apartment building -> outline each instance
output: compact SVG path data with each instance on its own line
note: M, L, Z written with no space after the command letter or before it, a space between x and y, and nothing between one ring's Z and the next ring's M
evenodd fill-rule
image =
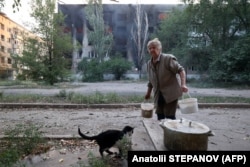
M0 78L2 78L15 79L18 69L16 68L22 68L20 67L14 68L13 65L13 61L12 56L16 55L20 56L22 55L23 47L23 42L24 36L35 36L25 28L10 19L5 13L1 12L0 13L0 36L1 34L0 45L1 49L0 50Z
M134 26L135 28L136 8L137 4L103 4L103 12L105 25L109 28L109 31L113 33L114 39L114 45L112 50L120 53L126 58L136 64L138 60L136 48L134 43L133 38L131 31ZM88 43L87 34L86 28L91 28L86 18L86 15L84 11L87 5L79 4L58 4L58 10L62 12L66 16L65 21L64 33L71 33L73 38L81 45L82 45L82 49L79 50L76 57L78 62L83 58L92 56L91 48ZM184 8L184 5L156 4L142 4L142 9L147 13L149 26L149 34L154 33L156 28L160 23L163 18L168 16L168 15L172 10L174 8Z

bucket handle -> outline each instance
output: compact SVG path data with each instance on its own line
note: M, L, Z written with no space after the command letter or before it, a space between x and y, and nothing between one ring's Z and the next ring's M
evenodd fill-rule
M189 92L186 92L186 93L189 97L190 98L191 98L191 94L190 96ZM182 96L182 99L184 99L184 96Z
M143 99L145 100L141 103L149 103L150 101L150 99Z

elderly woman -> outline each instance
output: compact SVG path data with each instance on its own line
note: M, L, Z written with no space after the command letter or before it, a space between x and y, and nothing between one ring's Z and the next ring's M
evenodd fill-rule
M178 103L178 98L182 96L182 92L187 92L188 90L186 83L186 75L184 69L178 62L175 56L170 54L166 54L162 53L162 46L160 41L156 38L148 42L147 47L148 51L151 56L151 60L148 61L147 65L148 79L149 79L147 92L144 99L149 99L151 95L152 89L154 93L154 101L156 108L156 112L158 120L165 119L165 118L170 119L176 119L176 111ZM177 73L180 77L180 82L178 82Z

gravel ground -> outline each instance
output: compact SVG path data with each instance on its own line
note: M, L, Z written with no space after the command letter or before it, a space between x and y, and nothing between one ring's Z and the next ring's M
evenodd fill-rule
M77 127L80 126L82 131L91 135L96 134L108 129L122 129L125 125L129 125L135 127L137 131L145 131L142 121L141 112L139 108L129 107L131 108L111 109L83 109L79 110L63 109L0 109L0 135L3 135L5 129L9 127L13 127L18 124L30 124L41 125L41 130L47 135L55 135L78 136L77 131ZM207 109L200 109L199 112L192 114L182 114L178 109L177 114L177 118L182 118L200 122L208 126L216 135L210 138L210 142L209 149L214 150L250 150L250 114L249 109L240 109L218 108L209 108ZM153 119L155 119L155 113Z
M4 109L0 109L0 136L9 127L13 127L18 124L34 124L42 126L41 130L47 135L55 135L78 136L77 131L77 127L80 126L82 131L91 136L107 129L121 129L126 125L130 125L135 127L135 133L132 139L134 150L152 150L152 142L147 134L142 122L141 112L139 108L129 107L131 108L111 109L83 109L79 110L67 109ZM250 114L249 109L245 109L213 108L201 108L198 113L190 114L182 114L178 109L177 114L177 119L181 118L188 119L202 123L208 126L215 134L215 136L209 137L208 150L213 150L217 151L222 150L233 150L237 151L242 150L250 151ZM42 167L46 166L61 167L80 167L79 163L86 163L89 152L93 152L95 156L100 157L98 150L98 146L94 145L90 142L84 143L79 146L75 146L74 148L64 145L58 148L53 147L51 150L44 154L36 156L27 157L25 161L26 167ZM155 115L150 119L156 119ZM119 166L120 162L116 162Z
M136 139L134 144L136 149L141 150L141 149L148 150L152 149L152 144L146 133L145 129L142 122L141 112L139 108L133 107L116 109L112 108L87 109L62 109L64 108L52 109L33 108L13 109L0 108L0 135L3 135L5 130L9 127L13 127L18 124L32 124L41 125L41 130L47 135L55 135L78 136L77 131L77 127L80 126L82 131L91 135L99 133L107 129L121 129L126 125L130 125L135 127L137 141ZM198 113L192 114L182 114L177 110L177 118L185 118L205 124L215 133L215 136L209 137L208 150L250 150L250 112L249 108L245 109L229 108L201 108ZM61 150L54 149L43 155L33 157L31 165L27 166L43 167L45 166L62 167L75 165L80 160L86 160L87 155L91 149L98 155L98 147L79 149L73 152L62 147ZM76 84L75 88L66 89L66 91L75 91L75 92L87 94L99 91L103 93L114 92L121 94L139 94L144 95L146 88L146 83L131 83L109 82L105 82L103 83L92 83ZM199 94L211 96L250 97L250 90L207 89L190 88L189 91L192 96L199 95ZM4 87L0 87L1 91L7 94L30 93L34 94L53 95L60 92L61 89L7 89ZM156 119L154 114L153 119ZM60 151L63 149L63 153Z
M112 128L121 129L126 125L129 125L135 127L141 127L142 125L139 109L132 108L111 109L83 109L79 110L65 109L0 109L0 128L0 135L3 135L4 129L10 127L14 127L15 124L33 124L42 126L42 131L47 135L62 135L71 136L78 135L77 131L77 127L80 126L83 132L90 132L90 135L95 134L104 130Z

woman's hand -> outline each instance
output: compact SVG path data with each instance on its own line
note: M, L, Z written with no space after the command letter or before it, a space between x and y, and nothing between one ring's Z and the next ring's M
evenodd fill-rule
M152 90L151 86L150 88L149 86L146 94L144 97L146 100L150 99L151 94Z
M182 85L184 86L181 86L182 92L186 92L184 93L188 92L188 87L186 85Z
M143 97L147 100L150 99L150 94L148 93Z

